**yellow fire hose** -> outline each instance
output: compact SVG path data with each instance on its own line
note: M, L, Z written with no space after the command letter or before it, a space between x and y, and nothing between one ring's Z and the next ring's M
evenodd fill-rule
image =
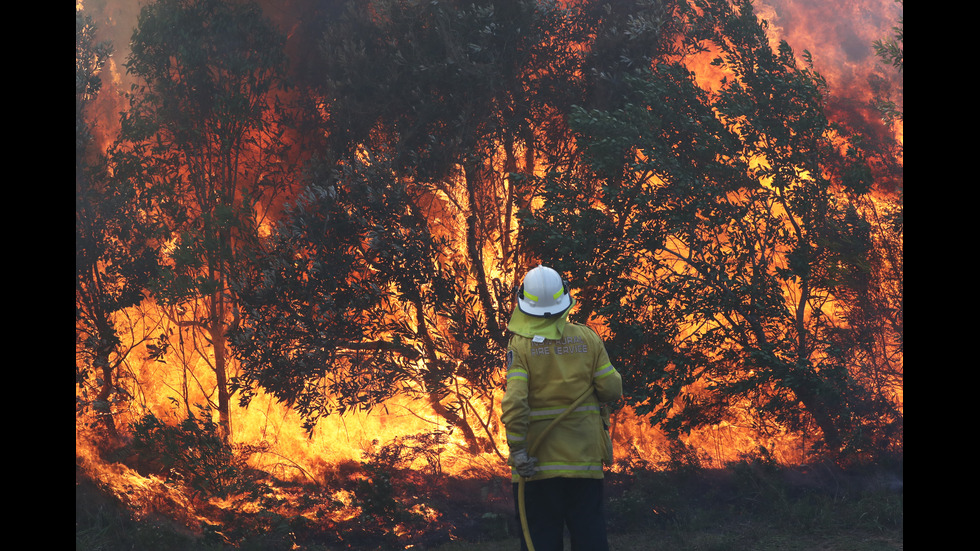
M535 453L538 446L550 431L555 426L594 393L591 386L567 408L558 416L548 424L536 440L530 443L528 450L528 457L535 457ZM520 475L518 485L518 502L520 518L524 537L528 551L534 551L533 541L532 543L526 516L525 501L525 488L526 478Z

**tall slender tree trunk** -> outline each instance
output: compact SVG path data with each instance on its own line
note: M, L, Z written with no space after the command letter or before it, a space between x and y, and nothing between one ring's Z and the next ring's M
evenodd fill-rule
M479 299L486 321L488 331L496 338L502 338L501 328L498 322L496 309L489 291L487 275L483 260L482 245L477 225L478 215L476 205L478 192L476 188L478 178L477 171L471 163L465 163L464 174L470 211L466 218L466 237L468 253L471 267L476 282Z
M515 184L512 174L516 173L517 165L513 140L508 137L504 140L505 163L503 180L505 187L505 192L504 218L502 232L503 243L501 252L504 264L503 273L511 273L516 265L517 260L513 245L512 233L511 229L515 196L514 192Z
M111 409L110 401L114 386L114 368L110 361L111 350L104 346L100 346L94 362L100 369L102 373L102 384L96 399L96 407L100 419L110 440L114 442L118 439L118 435Z
M226 348L227 341L226 334L225 312L226 310L223 275L218 275L219 285L213 296L211 311L210 329L215 360L213 368L215 373L218 400L219 432L224 442L229 444L231 437L230 410L230 395L228 385L228 358Z

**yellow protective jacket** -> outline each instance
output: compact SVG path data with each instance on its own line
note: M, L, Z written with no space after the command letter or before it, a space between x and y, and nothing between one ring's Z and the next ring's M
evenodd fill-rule
M601 403L617 400L622 394L622 378L610 361L600 337L588 327L566 321L565 316L547 322L526 316L516 308L508 329L515 332L510 339L507 354L507 382L502 404L502 420L511 452L526 448L534 442L548 424L585 392L592 388L594 395L556 425L538 445L534 455L538 460L539 473L528 480L562 477L587 478L603 478L603 465L612 463L612 446L608 430L608 417L600 414ZM519 480L519 475L512 468L512 477L515 482Z

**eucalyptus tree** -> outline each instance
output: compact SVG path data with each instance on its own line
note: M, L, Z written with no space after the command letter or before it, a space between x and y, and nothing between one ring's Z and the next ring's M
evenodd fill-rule
M164 228L163 238L168 242L168 265L153 293L182 331L189 331L201 358L208 363L216 381L213 389L206 389L210 406L217 410L223 435L229 436L229 361L225 332L234 321L235 296L227 283L228 275L240 269L257 240L264 217L274 210L280 195L289 189L287 121L282 101L287 90L283 35L273 27L254 3L221 0L160 0L143 6L132 39L126 70L140 82L131 89L129 110L123 115L121 137L113 153L118 178L155 202L151 214Z
M363 293L360 313L360 331L341 340L319 340L315 332L294 337L336 361L315 363L300 361L284 346L272 350L306 382L299 394L278 384L284 369L270 369L282 362L255 353L260 346L254 341L237 343L245 367L242 386L262 385L301 405L310 401L320 404L315 410L300 408L311 424L320 415L379 404L395 393L410 393L423 399L456 430L462 431L473 450L493 443L489 404L493 377L499 362L510 292L503 260L514 248L512 222L505 217L517 191L494 163L506 162L516 170L515 142L523 138L530 148L529 101L511 96L522 93L532 53L521 53L521 46L537 44L559 19L543 22L522 3L507 3L508 11L499 13L491 3L379 2L366 9L363 3L350 3L350 10L326 28L313 94L323 103L325 144L310 171L316 201L302 201L280 225L276 234L313 258L322 253L340 255L334 266L346 266L351 275L318 270L310 277L297 271L278 285L307 287L306 293L345 278L368 282L382 294ZM243 328L258 332L299 316L311 329L323 322L316 314L296 312L302 302L279 303L277 317L255 317L245 311ZM328 246L333 232L307 232L300 224L326 215L356 240L350 247ZM353 217L343 216L337 208L358 213ZM342 311L343 301L325 303ZM362 372L370 365L375 373L369 377Z
M473 450L495 446L492 394L502 360L514 281L531 261L515 212L530 205L537 191L528 176L568 156L575 147L565 121L572 105L590 101L597 83L607 77L597 66L604 58L593 50L595 37L614 34L601 28L611 12L590 1L563 7L556 2L426 2L381 0L350 3L350 10L326 23L310 94L322 119L324 143L310 171L310 195L279 223L274 242L281 249L243 282L256 301L243 311L242 340L235 343L243 362L242 389L264 386L286 401L317 405L302 411L311 424L321 415L375 405L397 392L424 399L453 429L462 431ZM309 311L303 300L273 300L277 286L293 297L320 292L319 307L333 313ZM325 340L313 329L336 317L359 320L358 325L330 326ZM276 259L292 257L301 264L323 266L314 271L295 271ZM284 335L266 355L256 354L269 332ZM345 298L351 285L364 290L356 304ZM327 269L331 250L340 257ZM312 348L317 361L304 359Z
M76 257L75 331L76 339L76 409L80 417L93 413L110 438L118 437L114 415L129 398L129 391L119 382L119 367L135 343L125 342L119 335L127 329L120 326L119 313L141 301L145 288L157 271L158 249L146 219L140 215L141 202L131 189L115 185L104 153L94 140L90 107L102 90L102 73L112 51L112 44L96 39L96 27L89 15L76 11Z
M643 77L627 77L628 96L620 109L578 110L571 124L581 142L589 171L558 171L544 179L544 206L523 213L532 244L557 254L556 267L577 276L572 285L580 288L582 313L602 321L610 332L609 353L621 362L630 402L674 436L723 421L751 422L761 436L777 431L815 435L816 446L836 456L868 449L870 439L901 423L900 407L870 386L855 365L858 343L845 308L867 292L867 261L875 254L868 220L857 207L875 183L855 138L825 116L826 83L809 63L800 63L785 41L774 48L750 1L692 0L681 6L683 54L709 58L729 76L711 88L701 85L685 63L691 56L655 64Z

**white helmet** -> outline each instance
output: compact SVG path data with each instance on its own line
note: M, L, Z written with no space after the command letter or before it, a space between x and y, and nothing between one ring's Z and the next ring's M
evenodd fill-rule
M529 315L539 317L549 317L561 314L571 305L571 300L567 286L559 274L551 268L539 265L528 272L525 277L518 293L518 306L521 311Z

